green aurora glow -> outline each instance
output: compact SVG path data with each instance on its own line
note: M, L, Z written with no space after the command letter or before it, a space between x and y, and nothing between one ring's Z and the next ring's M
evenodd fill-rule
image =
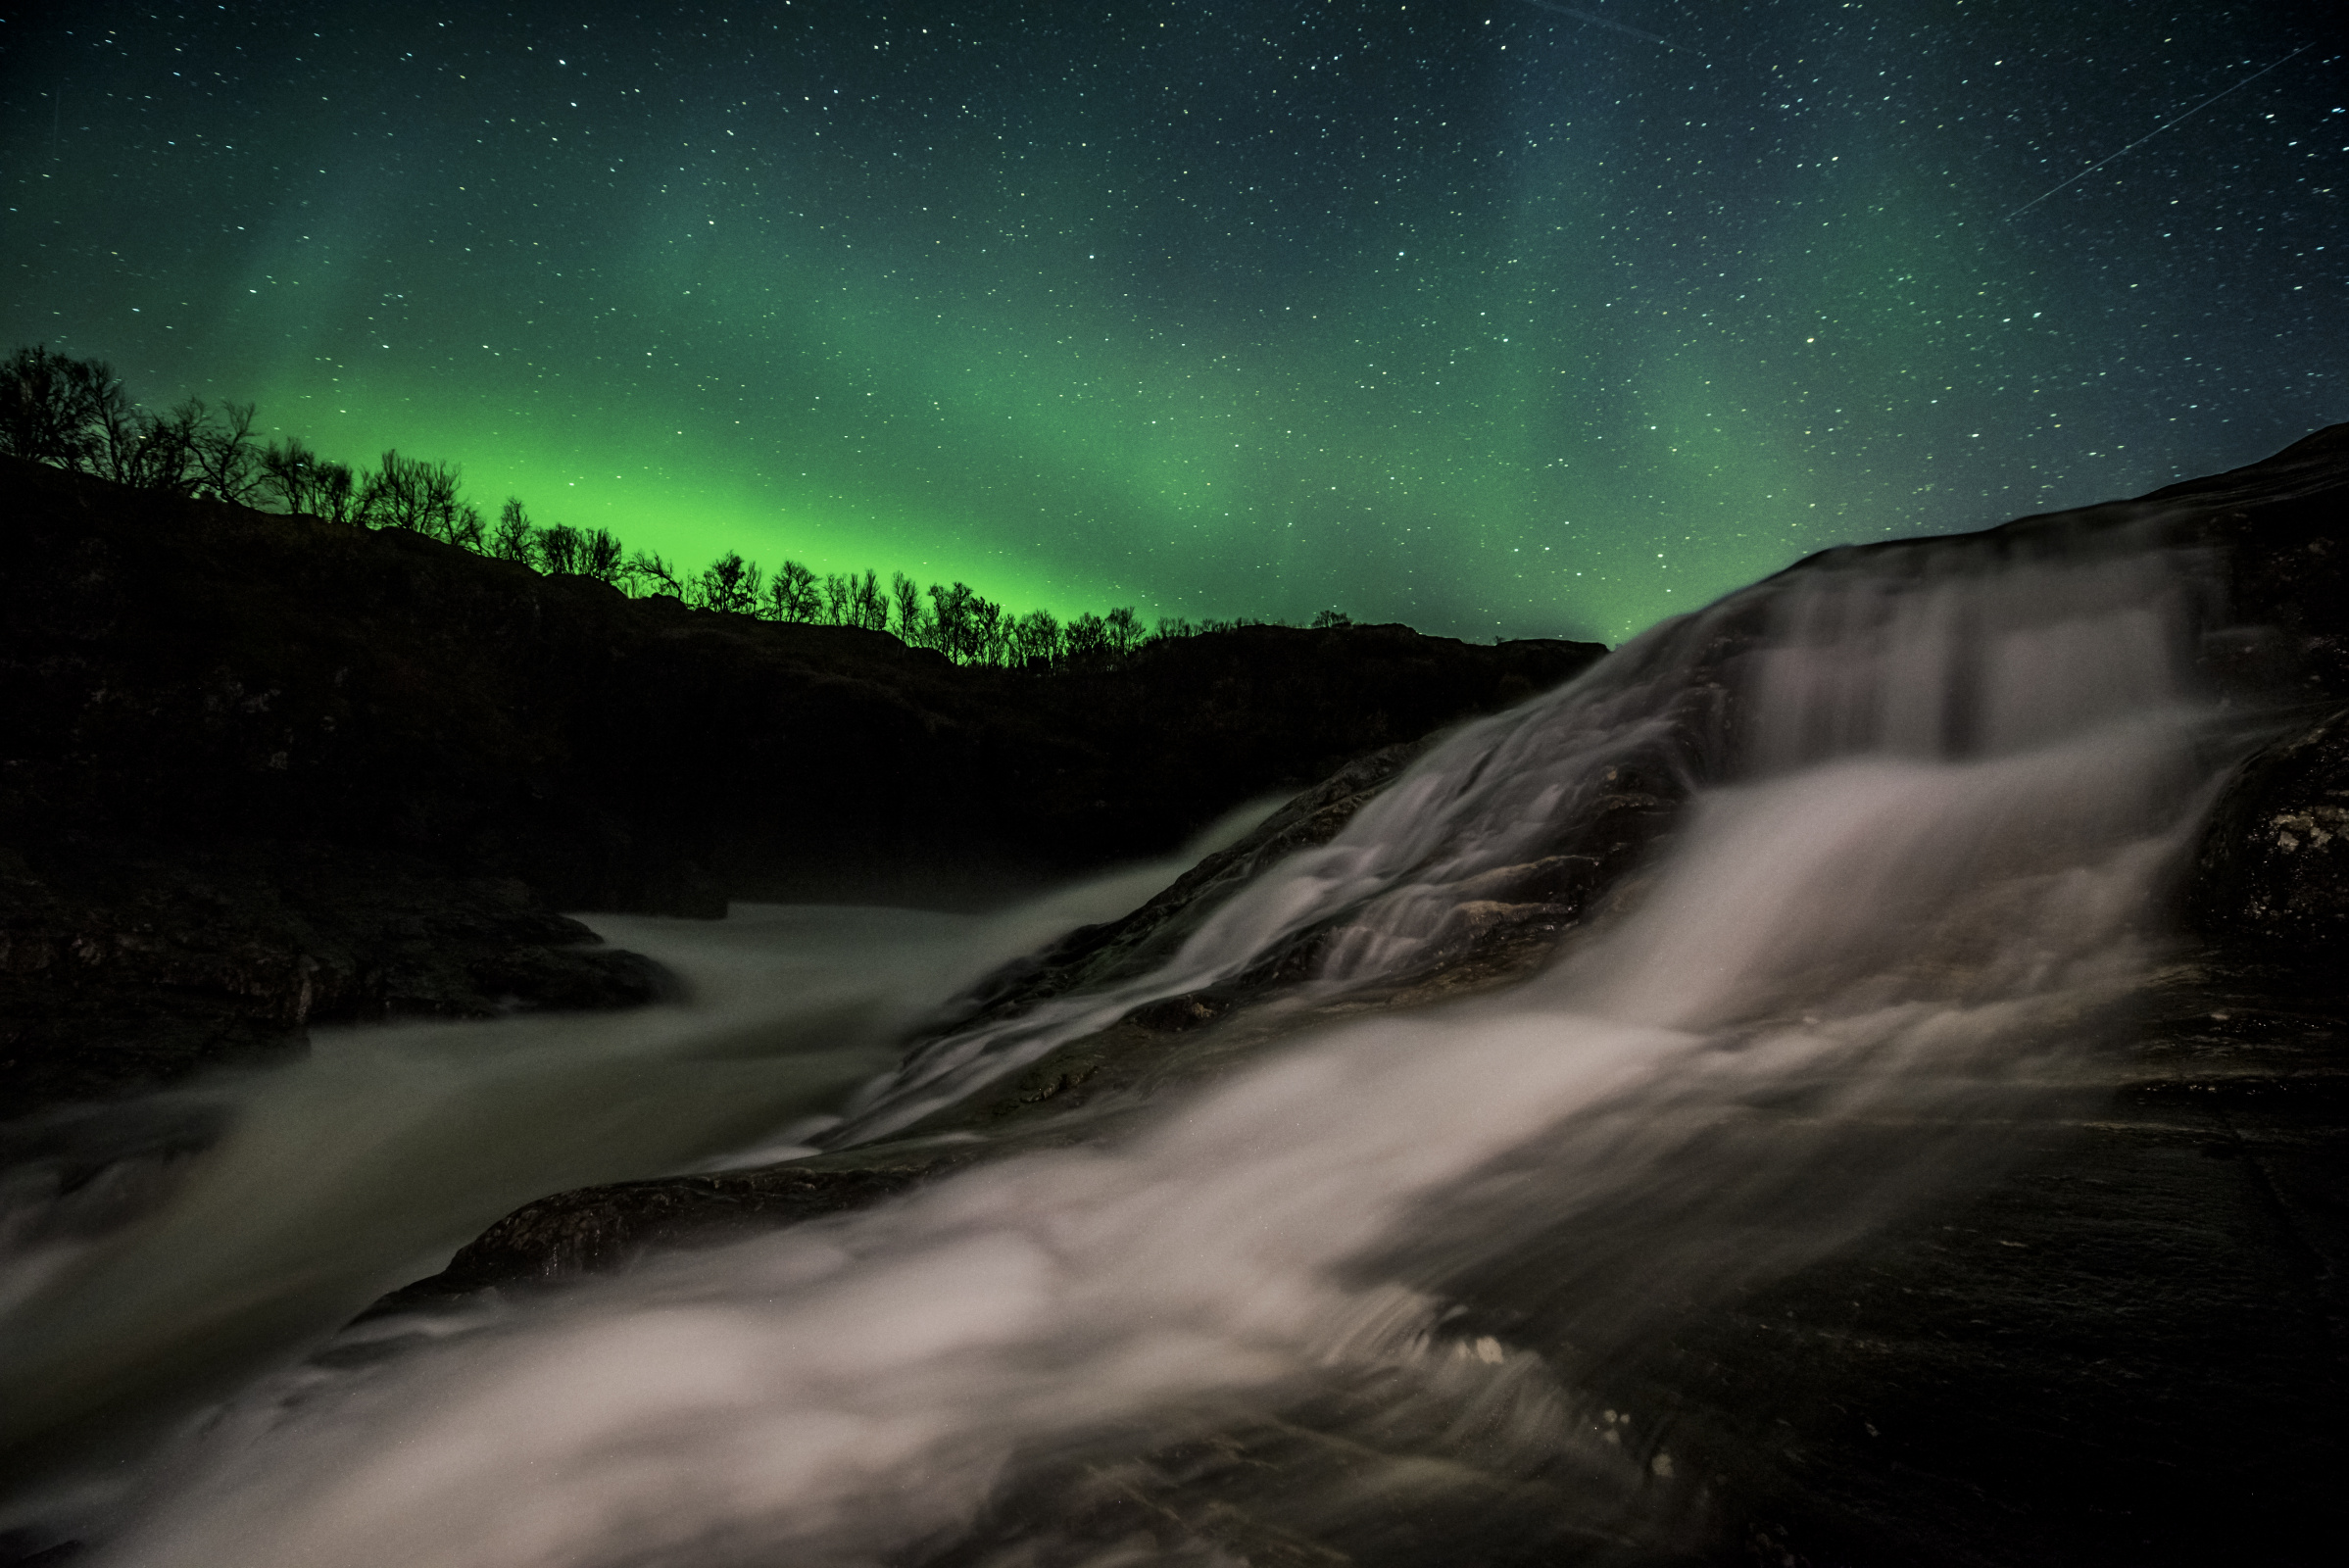
M2268 38L2253 24L2178 14L2138 84L2081 89L2076 65L2102 19L2007 18L1985 30L1918 5L1854 16L1683 15L1661 30L1704 35L1702 61L1533 8L1143 7L1103 22L1025 8L938 8L886 18L783 7L754 22L655 24L565 9L515 19L387 18L341 6L308 43L244 17L165 21L89 6L10 55L13 336L110 358L150 403L195 393L259 401L263 425L357 463L386 448L459 463L477 505L520 494L539 519L606 527L691 567L720 551L964 581L1012 606L1303 618L1324 606L1455 635L1624 635L1833 543L1957 528L2126 493L2260 455L2325 419L2338 339L2290 246L2271 247L2235 312L2213 312L2197 248L2247 205L2333 213L2310 193L2332 176L2298 149L2314 89L2281 71L2116 185L2084 184L2031 228L1997 220L2063 149L2097 146ZM2231 187L2193 181L2196 155L2256 166ZM2027 127L1986 149L1966 113Z

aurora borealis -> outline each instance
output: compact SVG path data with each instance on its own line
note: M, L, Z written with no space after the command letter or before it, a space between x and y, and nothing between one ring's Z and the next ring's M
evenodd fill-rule
M793 4L657 8L62 5L5 20L6 338L110 360L141 400L253 398L264 427L358 462L385 448L461 463L477 503L519 493L542 519L602 526L694 565L718 551L961 580L1012 605L1301 618L1326 606L1455 636L1581 635L1610 641L1826 545L1980 525L2249 462L2349 413L2343 380L2349 78L2327 8L1923 3L1054 4Z

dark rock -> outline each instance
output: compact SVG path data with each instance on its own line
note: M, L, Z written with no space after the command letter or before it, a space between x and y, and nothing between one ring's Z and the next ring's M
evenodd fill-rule
M367 1317L378 1316L486 1289L550 1284L588 1273L615 1270L648 1250L712 1245L741 1236L857 1208L912 1189L968 1161L948 1154L907 1160L843 1165L789 1165L737 1174L672 1177L574 1190L535 1200L501 1220L456 1253L441 1273L416 1282L370 1307Z
M15 460L0 460L11 548L0 559L0 1094L16 1106L166 1080L195 1066L295 1050L309 1021L641 1002L661 985L641 958L577 951L589 934L548 911L565 906L718 916L729 899L851 895L927 903L999 896L1007 884L1167 850L1232 806L1567 677L1604 652L1593 645L1533 641L1479 648L1392 626L1310 631L1259 626L1151 646L1119 665L1040 674L961 667L881 633L703 612L666 598L634 602L583 576L547 577L423 537L157 497Z
M206 503L171 503L13 459L0 465L13 540L0 568L0 843L73 829L174 841L291 836L413 854L466 875L518 876L553 906L715 915L728 898L914 890L934 899L972 879L1050 875L1166 850L1233 806L1271 790L1301 787L1357 756L1559 682L1603 653L1594 645L1534 640L1482 648L1391 626L1241 629L1150 645L1121 664L1043 673L961 667L877 632L692 611L671 600L632 601L585 577L548 577L398 529L372 532Z
M12 834L10 945L31 986L106 964L129 978L101 997L153 996L152 1024L216 1030L193 1052L248 1048L229 1034L333 1006L485 1005L556 949L525 896L502 925L487 882L459 908L259 893L183 845L291 824L345 853L407 854L438 878L517 875L540 897L698 909L726 893L807 889L976 847L998 866L1062 866L1161 848L1213 812L1282 781L1324 780L1140 909L1003 970L961 1002L958 1023L1145 972L1246 882L1297 848L1329 841L1409 761L1425 730L1570 674L1575 645L1468 650L1388 628L1247 630L1154 649L1126 667L1043 678L958 669L871 634L739 622L475 561L427 542L210 509L138 517L85 481L26 476L37 545L3 583L0 830ZM1607 1356L1543 1335L1537 1256L1460 1285L1469 1308L1578 1367L1660 1425L1707 1496L1704 1537L1646 1553L1625 1537L1575 1538L1551 1477L1463 1513L1367 1504L1352 1561L1683 1560L1944 1565L2331 1560L2349 1264L2349 1105L2341 1064L2342 797L2349 696L2349 594L2341 582L2349 427L2334 427L2264 464L2120 505L2007 524L2007 542L2145 519L2219 555L2237 631L2208 641L2209 669L2252 703L2323 705L2246 765L2215 815L2184 895L2201 940L2090 1083L2016 1112L2005 1175L1823 1261L1711 1303L1639 1302L1662 1328ZM976 1135L751 1171L594 1187L529 1203L384 1307L619 1267L648 1248L697 1245L877 1202L979 1157L1099 1135L1161 1088L1225 1072L1319 1015L1309 1004L1281 1009L1336 926L1300 934L1243 977L1150 1004L1021 1070L934 1124ZM1722 779L1749 629L1726 621L1666 739L1537 857L1457 887L1454 923L1422 969L1348 1004L1404 1006L1520 976L1638 878L1694 786ZM1008 1561L1041 1518L1104 1547L1144 1528L1183 1548L1275 1562L1337 1560L1248 1510L1300 1479L1347 1475L1356 1455L1314 1440L1309 1412L1295 1429L1229 1433L1128 1472L1046 1475L936 1560ZM29 848L102 842L143 812L175 849L151 917L136 891L76 892L132 853Z
M2340 426L2263 465L2158 494L2171 537L2220 552L2235 616L2253 624L2207 643L2211 672L2270 715L2277 700L2327 699L2314 718L2271 717L2284 737L2252 758L2219 805L2183 894L2203 947L2164 977L2130 1035L2042 1102L2016 1106L2004 1174L1817 1263L1706 1305L1641 1298L1647 1333L1622 1344L1543 1342L1541 1259L1460 1284L1467 1312L1590 1374L1692 1479L1679 1536L1647 1519L1630 1537L1560 1526L1599 1516L1571 1477L1418 1501L1390 1520L1371 1500L1340 1530L1346 1561L1899 1563L1957 1568L1994 1565L2330 1561L2349 1301L2349 1076L2342 1073L2349 728L2349 599L2338 580L2349 430ZM1165 1553L1321 1563L1340 1555L1284 1530L1281 1498L1352 1475L1373 1452L1341 1394L1272 1430L1232 1430L1118 1464L1016 1476L967 1536L925 1561L1079 1560L1144 1531ZM1353 1004L1409 1005L1523 975L1606 900L1637 896L1639 869L1735 727L1744 632L1727 624L1669 744L1621 773L1620 786L1540 857L1455 888L1457 940L1438 946L1425 970ZM1151 1004L1026 1067L927 1126L981 1140L872 1152L905 1167L1104 1135L1155 1090L1234 1068L1318 1012L1280 1004L1327 931L1305 934L1244 978ZM1232 893L1296 847L1328 841L1415 755L1400 748L1342 769L1127 918L1076 933L974 989L952 1021L1009 1015L1048 998L1143 973ZM592 1264L639 1204L656 1232L671 1211L746 1217L682 1178L557 1201L592 1215L575 1254ZM2007 525L2009 538L2143 519L2141 503ZM521 1256L481 1255L491 1277L514 1278L573 1255L559 1236Z
M513 879L461 879L403 856L266 841L200 851L70 833L0 860L0 1120L57 1102L104 1097L171 1081L202 1066L269 1060L304 1051L310 1026L403 1017L488 1017L524 1008L625 1007L671 994L666 973L640 956L606 948L588 928L541 906Z
M1685 1324L1609 1392L1669 1426L1685 1461L1716 1476L1723 1518L1767 1560L1975 1568L1990 1564L2321 1564L2337 1554L2332 1538L2349 1256L2349 1086L2339 1070L2345 1002L2334 975L2313 993L2259 969L2201 963L2177 970L2159 989L2133 1047L2109 1064L2115 1087L2078 1115L2043 1114L2023 1126L2025 1150L2009 1174L1985 1190L1906 1219L1855 1249Z
M2349 952L2349 709L2336 709L2250 758L2213 810L2192 885L2190 918L2203 934L2233 947L2293 954Z

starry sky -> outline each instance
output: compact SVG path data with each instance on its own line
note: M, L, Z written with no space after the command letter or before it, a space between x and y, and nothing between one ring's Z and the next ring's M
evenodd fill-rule
M33 341L111 362L143 401L253 399L263 427L358 463L385 449L459 463L477 504L520 494L540 519L607 527L693 566L719 551L966 582L1010 606L1303 619L1324 607L1455 636L1624 636L1826 545L1977 526L2241 464L2349 415L2348 50L2330 7L1991 0L1204 3L936 0L705 5L66 4L0 15L1 348Z

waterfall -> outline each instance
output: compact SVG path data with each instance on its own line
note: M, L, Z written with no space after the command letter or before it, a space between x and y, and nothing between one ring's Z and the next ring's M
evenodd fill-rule
M1309 995L1330 1004L1428 959L1478 880L1550 856L1629 768L1669 774L1688 798L1671 834L1527 983L1410 1011L1320 1011L1322 1021L1105 1143L996 1158L883 1204L533 1296L476 1300L369 1320L214 1407L108 1512L99 1562L133 1564L1086 1563L1432 1559L1409 1519L1539 1519L1546 1553L1668 1551L1697 1526L1702 1489L1671 1432L1603 1402L1609 1368L1681 1313L1821 1255L1907 1205L1995 1170L2017 1101L2065 1092L2102 1021L2139 987L2164 939L2159 897L2241 740L2194 654L2220 613L2201 559L2161 545L2152 516L2133 526L1987 536L1833 555L1651 631L1571 684L1445 738L1327 842L1257 876L1138 975L944 1035L866 1086L818 1139L837 1150L887 1137L1140 1005L1232 977L1302 930L1329 932ZM662 1056L682 1070L760 1059L772 1011L738 994L726 1050ZM939 969L900 942L886 984L848 985L868 1010ZM581 1102L566 1110L593 1137L620 1127ZM527 1028L681 1029L677 1019ZM760 1136L737 1113L706 1145ZM802 1010L801 1047L832 1025Z

